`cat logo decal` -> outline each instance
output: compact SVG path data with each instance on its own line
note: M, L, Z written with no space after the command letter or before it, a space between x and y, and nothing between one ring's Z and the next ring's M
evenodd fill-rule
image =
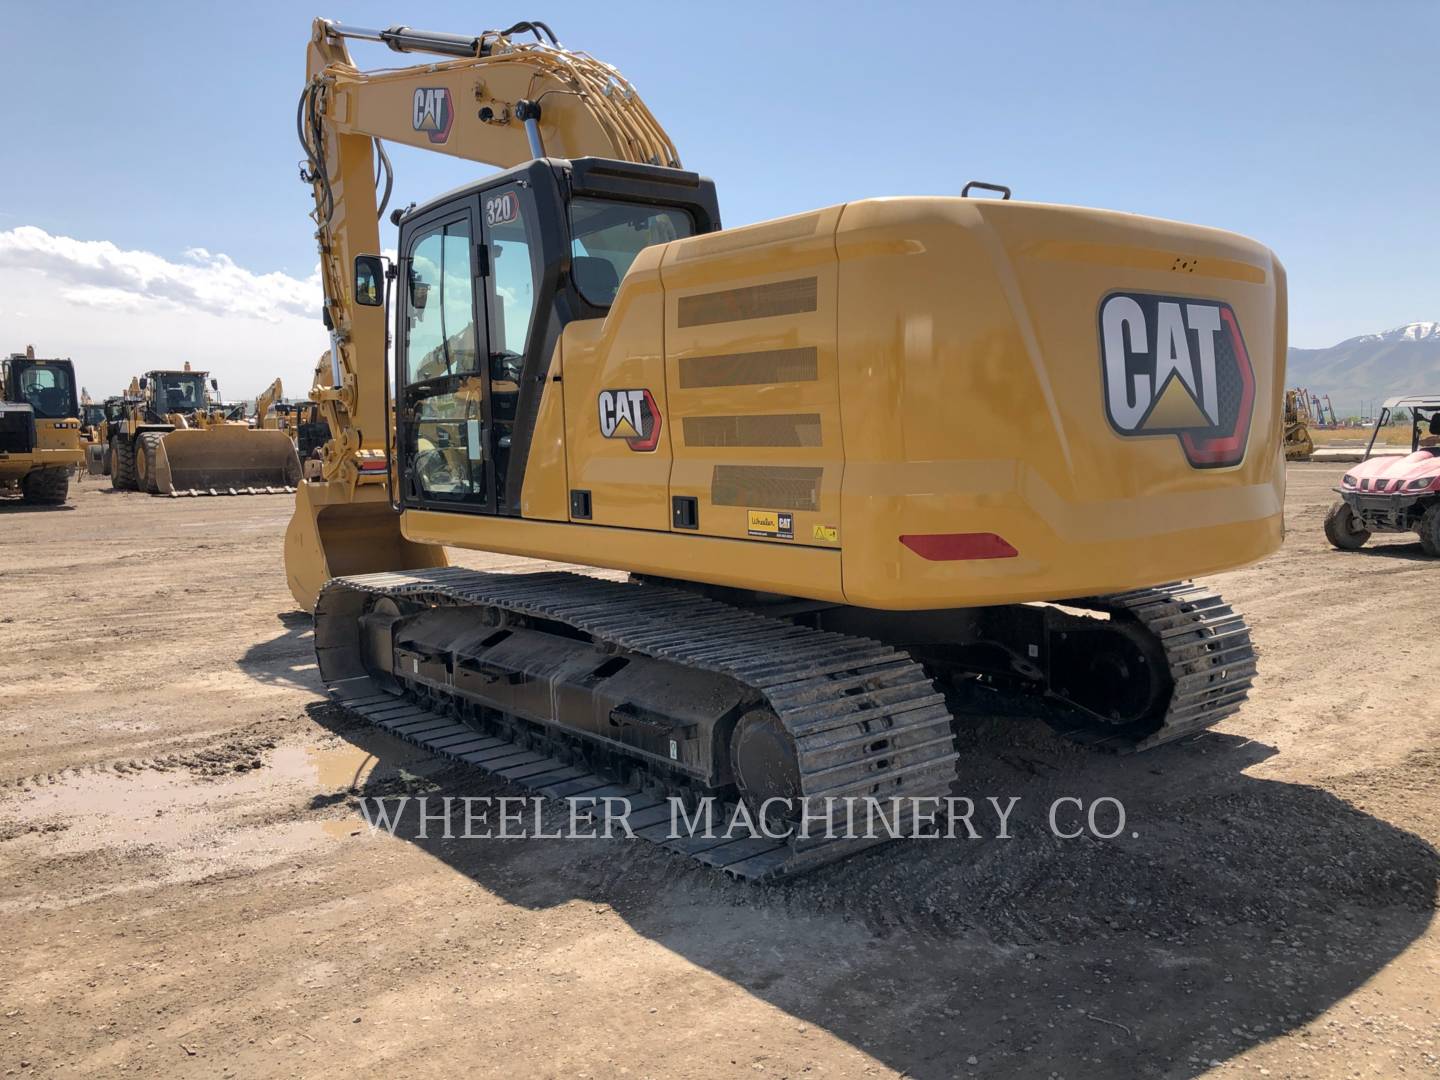
M1192 468L1214 468L1238 465L1244 458L1255 398L1254 373L1235 313L1229 304L1210 300L1149 294L1116 292L1103 298L1098 317L1106 417L1115 433L1129 437L1175 436Z

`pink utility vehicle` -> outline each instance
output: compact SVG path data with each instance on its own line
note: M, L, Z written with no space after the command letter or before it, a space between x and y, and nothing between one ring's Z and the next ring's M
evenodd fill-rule
M1363 461L1344 475L1339 492L1342 497L1327 513L1324 527L1327 538L1336 549L1353 550L1362 547L1374 532L1417 532L1424 552L1440 558L1440 397L1398 397L1385 401ZM1407 455L1372 456L1377 436L1396 411L1408 409L1412 417L1411 452Z

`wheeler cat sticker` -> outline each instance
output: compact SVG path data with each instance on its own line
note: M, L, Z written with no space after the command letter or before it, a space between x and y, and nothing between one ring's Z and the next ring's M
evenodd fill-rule
M781 539L794 539L794 527L793 514L788 512L766 511L751 510L747 511L747 531L749 535Z
M453 124L454 113L449 88L422 88L414 90L412 124L415 131L426 132L429 142L442 145L448 140Z
M624 439L632 450L643 452L656 450L661 428L661 414L649 389L607 389L600 392L598 402L600 429L602 436L608 439Z
M1105 412L1113 431L1127 437L1176 436L1191 467L1214 468L1238 465L1244 458L1255 398L1255 376L1235 313L1227 303L1193 298L1118 292L1104 297L1098 315Z

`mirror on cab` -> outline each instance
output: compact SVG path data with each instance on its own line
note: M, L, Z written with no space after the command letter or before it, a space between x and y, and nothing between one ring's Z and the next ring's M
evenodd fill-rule
M430 286L411 266L407 269L408 282L409 302L412 312L419 312L425 310Z
M148 381L147 377L141 376L138 381L139 389L143 391L148 388Z
M360 255L355 258L354 269L355 303L365 306L380 306L383 302L383 287L384 267L382 257L373 255Z

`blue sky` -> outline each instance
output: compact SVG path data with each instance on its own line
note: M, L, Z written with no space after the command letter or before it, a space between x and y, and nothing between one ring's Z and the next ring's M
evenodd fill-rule
M1432 126L1440 5L1295 3L763 4L432 3L421 6L338 0L323 13L351 23L473 32L528 16L549 21L565 44L614 63L632 79L676 142L686 165L716 178L726 224L740 224L869 195L955 192L971 177L1008 183L1020 198L1123 209L1233 229L1271 245L1290 271L1292 344L1315 347L1413 320L1440 318L1436 248L1437 141ZM312 7L293 3L7 4L4 168L0 173L0 231L34 225L49 234L154 254L184 267L189 248L225 256L247 272L308 278L315 262L293 125ZM422 200L485 169L409 150L397 155L397 201ZM21 304L0 294L0 323L9 342L28 318L52 334L65 330L63 315L32 289ZM356 54L370 67L405 61L382 48ZM260 336L255 347L286 352L288 338ZM116 296L98 293L97 311L120 312ZM164 332L158 319L113 333ZM96 333L85 342L92 351L118 348ZM269 382L259 368L241 390Z

